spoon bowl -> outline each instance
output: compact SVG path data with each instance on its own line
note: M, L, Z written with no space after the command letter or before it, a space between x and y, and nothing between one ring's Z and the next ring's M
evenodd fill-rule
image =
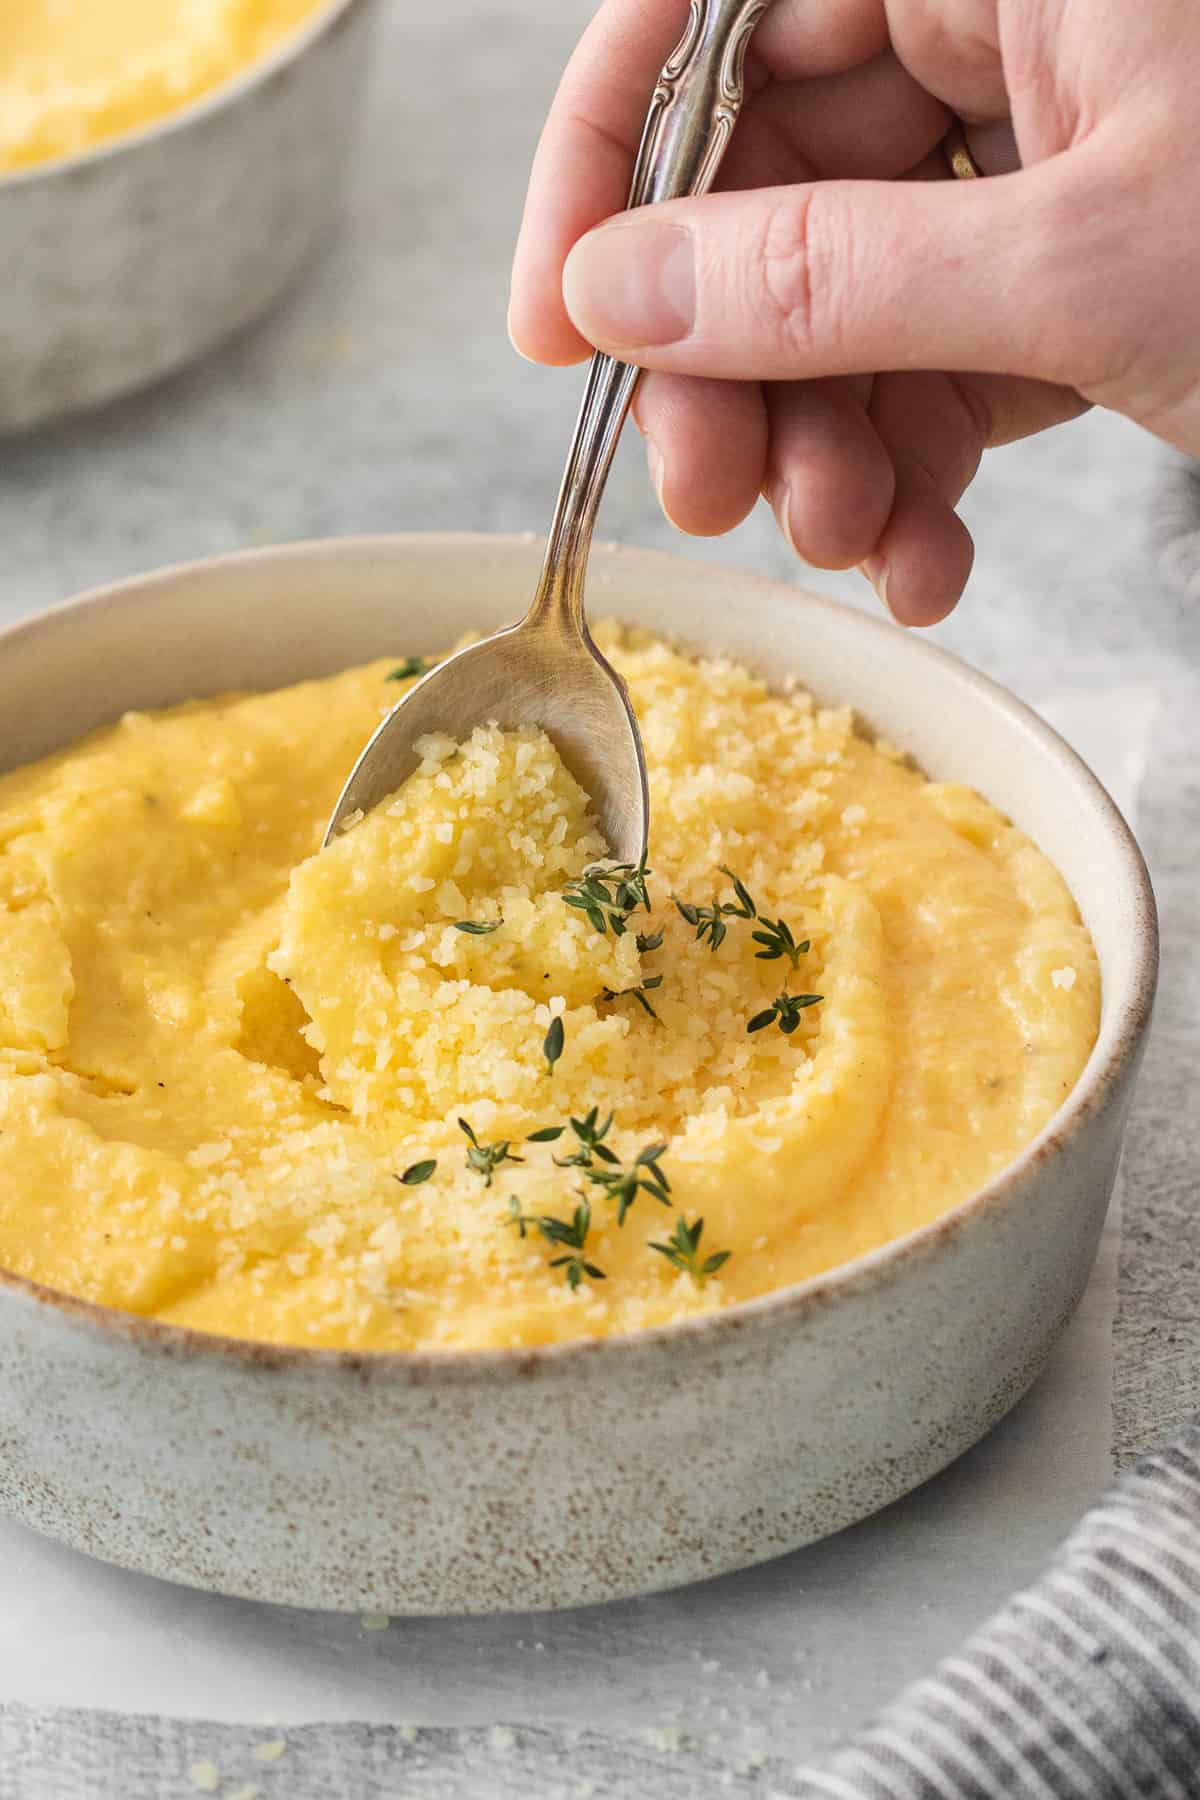
M337 803L325 844L402 785L419 765L421 739L436 733L462 742L480 722L492 722L511 730L533 725L545 730L590 800L601 830L617 862L639 864L646 849L648 810L647 776L638 727L623 683L585 631L558 632L552 623L529 616L521 623L455 653L424 676L378 728L358 760Z

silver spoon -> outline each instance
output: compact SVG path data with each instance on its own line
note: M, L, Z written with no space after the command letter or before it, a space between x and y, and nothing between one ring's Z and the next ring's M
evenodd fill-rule
M648 785L640 735L625 684L594 645L584 611L585 574L596 514L640 370L598 353L593 358L533 601L521 622L451 656L419 681L386 718L366 745L340 795L326 832L325 844L399 787L417 767L416 741L435 732L463 741L481 723L543 728L590 799L615 861L638 865L648 841ZM692 0L684 36L662 70L650 105L631 185L629 207L708 191L730 139L742 102L744 56L750 34L771 0Z

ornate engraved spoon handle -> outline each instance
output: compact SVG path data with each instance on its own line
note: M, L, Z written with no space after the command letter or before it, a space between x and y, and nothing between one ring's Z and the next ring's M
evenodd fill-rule
M715 177L740 111L744 88L744 59L749 37L771 0L692 0L686 31L659 76L647 115L629 194L629 208L707 191ZM593 358L549 534L545 560L528 619L587 635L582 602L586 563L597 511L640 370L598 352Z

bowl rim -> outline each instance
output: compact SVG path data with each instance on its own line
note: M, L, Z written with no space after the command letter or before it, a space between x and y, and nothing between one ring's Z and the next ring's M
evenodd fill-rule
M1120 1081L1137 1059L1152 1014L1158 969L1158 918L1152 884L1141 850L1117 805L1079 754L1027 704L951 651L909 633L909 642L952 680L964 682L1065 766L1081 784L1113 837L1134 908L1130 994L1107 1033L1103 1030L1072 1090L1042 1129L996 1176L930 1222L818 1274L702 1315L637 1330L522 1347L396 1351L327 1348L259 1341L179 1325L89 1301L0 1268L0 1295L23 1298L96 1335L187 1359L200 1358L262 1370L330 1371L360 1383L364 1377L415 1387L496 1381L657 1354L676 1344L720 1344L750 1329L802 1322L828 1306L882 1286L899 1268L937 1255L978 1217L1003 1207L1038 1168L1067 1148L1089 1121L1104 1111ZM161 567L90 589L0 627L0 660L12 640L66 623L76 613L137 602L160 585L218 577L225 568L310 560L388 557L407 544L470 550L528 548L539 541L533 533L412 532L301 540L234 551ZM697 559L619 543L596 543L592 556L636 556L641 562L689 563L699 571L725 573L744 589L753 587L856 620L854 628L876 636L897 631L890 621L755 571L723 569Z
M73 175L77 170L140 151L153 141L186 129L228 104L234 104L252 94L334 28L343 17L370 0L315 0L309 15L296 23L268 52L237 69L178 108L138 125L104 138L92 146L0 172L0 200L7 189L26 186L48 177Z

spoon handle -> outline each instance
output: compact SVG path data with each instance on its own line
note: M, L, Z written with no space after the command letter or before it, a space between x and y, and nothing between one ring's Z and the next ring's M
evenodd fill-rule
M628 208L706 192L713 182L737 120L743 98L745 52L752 31L771 0L690 0L689 18L681 40L663 67L652 97L634 169ZM583 598L587 558L598 508L640 370L599 352L593 356L548 539L544 563L528 619L544 623L550 619L578 634L586 633Z

